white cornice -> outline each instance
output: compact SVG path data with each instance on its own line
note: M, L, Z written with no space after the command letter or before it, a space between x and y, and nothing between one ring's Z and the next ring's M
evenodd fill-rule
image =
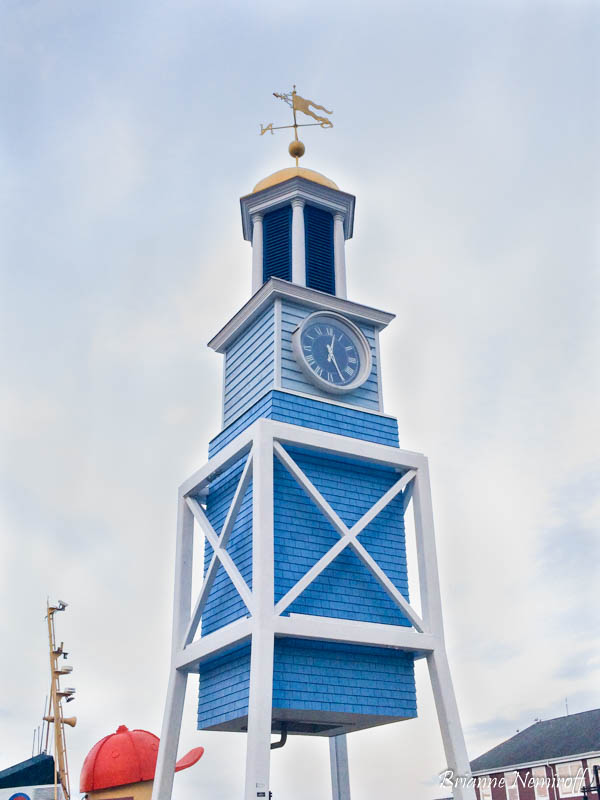
M276 278L270 278L209 342L208 346L217 352L222 353L233 339L277 297L299 302L311 308L339 312L355 322L369 323L379 330L383 329L394 319L395 315L319 291Z
M301 177L294 177L283 182L258 192L247 195L240 199L243 233L244 239L248 241L252 240L252 215L258 213L262 214L288 204L295 198L300 198L312 205L325 209L334 213L342 213L344 220L344 235L346 240L353 236L353 228L355 201L355 196L314 182Z

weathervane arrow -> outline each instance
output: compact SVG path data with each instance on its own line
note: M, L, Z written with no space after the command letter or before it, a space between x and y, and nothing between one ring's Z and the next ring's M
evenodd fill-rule
M299 159L305 152L305 147L298 137L298 127L318 126L324 128L332 128L334 123L327 117L318 115L314 111L322 111L329 115L333 112L318 104L297 94L295 84L292 91L287 93L272 92L274 96L284 101L292 109L293 117L293 125L274 126L272 122L265 126L261 125L260 136L269 131L272 135L275 130L288 129L294 128L294 139L289 146L290 155L295 158L297 167ZM316 119L315 123L297 123L297 111Z

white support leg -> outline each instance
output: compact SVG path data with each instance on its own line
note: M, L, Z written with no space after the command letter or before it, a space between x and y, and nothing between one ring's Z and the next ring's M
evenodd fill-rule
M427 462L425 461L414 482L413 500L422 610L425 628L438 640L434 650L427 655L428 668L448 767L459 780L463 779L466 783L470 775L470 766L446 653L444 638L441 598L437 565L430 482ZM454 800L475 800L476 796L473 786L459 783L454 786Z
M187 673L178 671L174 666L175 656L182 647L191 614L191 596L192 582L194 518L183 497L179 497L175 567L175 591L173 617L172 653L169 682L152 796L152 800L170 800L172 789L187 681Z
M270 744L271 740L274 640L274 566L273 531L273 441L268 429L268 421L258 424L253 449L254 458L253 481L253 542L252 547L253 569L252 586L254 605L250 676L245 793L245 800L255 800L269 797L270 783Z
M332 791L332 800L351 800L350 790L349 771L347 743L347 738L345 734L329 738Z
M453 792L454 800L475 800L476 795L473 785L461 785L461 778L466 783L471 774L470 766L465 743L445 649L442 644L427 656L427 660L431 682L448 768L458 780L454 785Z
M187 685L187 673L173 668L169 681L165 709L161 731L160 743L152 795L152 800L170 800L172 792L182 720L182 717Z

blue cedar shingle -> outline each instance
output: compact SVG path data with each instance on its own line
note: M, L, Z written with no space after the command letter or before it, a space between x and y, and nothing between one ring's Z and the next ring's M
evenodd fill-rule
M314 503L279 461L274 459L275 500L274 510L275 596L277 601L338 541L339 535ZM350 547L346 548L290 606L285 613L300 613L407 626L411 625ZM359 520L400 477L394 471L344 458L306 452L292 447L289 452L299 466L349 527ZM408 598L402 495L398 495L362 532L359 540L399 590ZM246 615L247 609L223 568L220 566L202 618L202 633L206 634ZM227 549L248 585L252 585L252 483L246 491ZM245 457L218 477L211 485L207 500L207 515L216 532L220 533L246 461ZM205 571L213 554L208 543L205 548Z
M225 358L224 397L224 421L226 425L246 410L273 385L274 369L274 309L272 304L247 330L243 332L227 350Z
M294 639L289 637L282 637L275 640L273 691L273 707L285 709L306 709L306 720L311 720L311 712L331 711L371 715L375 724L377 716L409 717L416 716L416 698L414 678L414 661L411 654L391 649ZM207 727L245 716L247 712L249 689L250 645L245 646L200 666L200 694L198 710L198 728Z
M198 729L214 725L246 715L248 706L250 667L250 645L245 645L210 662L201 664L199 671Z
M275 592L277 601L338 541L339 535L281 463L277 459L274 464L275 488ZM350 548L346 548L292 604L286 613L301 613L409 626L409 622ZM358 521L400 477L397 473L377 467L361 465L350 459L305 453L297 449L290 449L290 453L298 465L348 526ZM408 598L402 495L398 495L361 533L359 539L397 588Z
M384 649L277 639L274 706L305 709L308 721L312 711L334 711L391 716L411 716L416 713L412 655ZM274 463L275 487L275 573L277 598L281 597L340 537L277 459ZM279 391L268 391L210 443L211 457L257 419L264 417L398 447L397 420L359 409L352 409ZM404 625L409 624L368 571L350 550L346 550L292 605L287 611ZM368 466L358 460L305 452L297 448L289 452L346 523L351 526L400 476L390 469ZM201 667L200 728L214 725L246 715L250 652L248 648ZM360 540L401 592L408 598L401 497L396 498L361 534ZM205 634L247 614L246 608L221 567L202 618L202 630ZM216 531L220 532L246 460L242 459L213 480L208 496L207 513ZM249 486L228 549L246 581L251 584L252 533L251 528L252 490ZM213 553L208 545L205 552L205 570Z
M253 404L243 415L239 417L209 443L209 457L212 457L244 430L259 418L269 418L326 432L339 434L390 446L398 447L398 428L396 419L357 409L347 408L323 401L297 396L286 392L270 391Z

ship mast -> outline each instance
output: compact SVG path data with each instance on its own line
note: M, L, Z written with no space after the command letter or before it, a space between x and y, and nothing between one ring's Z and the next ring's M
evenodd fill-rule
M64 727L66 723L74 728L77 718L63 718L62 703L64 698L67 703L74 699L75 689L69 688L61 690L60 683L60 676L70 674L73 667L65 665L60 666L59 659L62 655L65 660L68 654L64 650L64 643L56 644L54 616L57 612L64 611L67 604L59 600L56 605L47 604L47 617L50 663L51 682L49 714L43 719L54 726L55 800L58 800L57 791L59 782L62 788L65 800L70 800L70 790L66 744Z

